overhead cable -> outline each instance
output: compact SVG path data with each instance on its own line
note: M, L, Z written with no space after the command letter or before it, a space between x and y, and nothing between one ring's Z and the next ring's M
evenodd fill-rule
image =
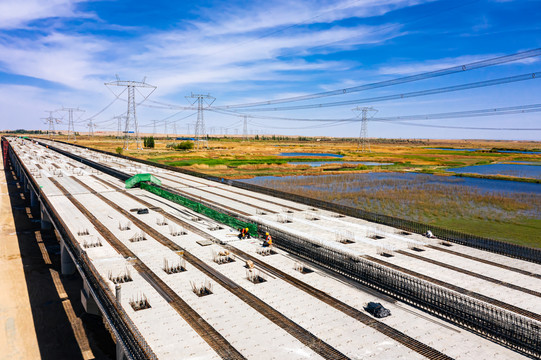
M256 108L249 110L252 112L256 111L258 112L271 111L294 110L320 108L359 104L401 99L438 94L490 86L498 85L515 82L530 80L538 78L541 74L541 72L537 72L535 73L531 73L507 77L483 81L445 87L398 94L351 100L326 103L301 105L277 107L273 108Z
M541 131L541 128L512 128L496 127L498 128L492 127L476 127L456 126L442 125L424 124L412 123L400 121L395 121L392 123L397 124L421 127L440 128L451 129L474 130L487 130L494 131L492 130L501 131ZM377 119L373 119L373 121L378 121Z
M309 100L317 98L346 94L401 84L462 72L503 64L532 57L536 57L541 55L541 48L538 48L512 54L466 64L404 77L352 87L324 92L271 100L239 104L219 106L225 109L252 107L300 101Z

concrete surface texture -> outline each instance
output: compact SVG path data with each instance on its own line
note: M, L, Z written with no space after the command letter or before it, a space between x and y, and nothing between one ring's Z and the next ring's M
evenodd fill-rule
M59 215L65 222L80 248L84 250L111 293L115 294L114 278L128 274L131 281L121 283L120 305L160 359L195 358L218 358L206 337L198 333L192 322L175 307L171 297L177 296L218 334L246 358L263 359L302 359L321 358L312 343L303 342L308 335L352 358L397 359L420 359L424 357L401 342L341 311L274 272L256 268L264 282L254 283L249 280L243 256L231 255L232 261L219 264L215 258L228 247L253 257L361 312L368 301L379 301L392 312L392 316L378 321L454 359L519 359L523 356L460 328L303 261L279 249L271 256L260 255L261 241L256 239L237 240L235 230L219 224L179 205L137 188L125 190L121 181L77 163L51 150L27 141L18 140L11 143ZM373 224L294 203L171 172L144 166L83 150L76 150L91 159L111 165L131 173L152 172L166 184L198 197L238 209L254 219L358 256L380 256L381 251L422 254L428 259L452 266L461 266L461 255L451 255L427 247L442 244L413 234L401 234L397 229ZM529 310L538 311L534 296L517 290L505 292L488 281L475 278L401 253L385 260L451 282L455 281L464 286ZM540 280L470 259L464 262L466 269L510 281L533 291L539 290ZM205 283L212 285L212 294L200 297L193 293L192 286ZM164 270L166 260L170 265L185 261L186 271L170 274ZM504 257L477 251L474 255L515 264ZM84 358L94 349L81 339L77 343ZM151 306L141 310L134 309L134 302L145 299ZM539 274L540 267L518 262L520 266ZM129 210L148 207L149 213L140 215ZM415 246L427 248L421 253L411 250ZM311 273L300 273L299 267L312 269ZM465 250L458 246L452 246L457 253ZM173 235L176 226L183 235ZM66 150L75 151L71 146L62 145ZM373 234L381 235L382 239L374 240ZM347 237L352 243L341 243ZM285 223L280 221L288 218L293 221ZM186 252L181 257L177 249Z

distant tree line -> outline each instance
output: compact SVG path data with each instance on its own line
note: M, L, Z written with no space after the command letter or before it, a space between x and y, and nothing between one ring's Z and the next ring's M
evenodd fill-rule
M11 134L44 134L48 133L41 130L32 130L18 129L16 130L7 130L3 131L4 133Z

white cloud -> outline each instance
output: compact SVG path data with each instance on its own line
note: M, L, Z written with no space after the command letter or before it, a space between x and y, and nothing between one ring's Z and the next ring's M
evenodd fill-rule
M430 2L435 0L361 0L353 1L349 0L333 1L328 0L310 1L294 1L283 0L271 2L265 5L254 3L244 8L237 8L218 12L206 13L208 21L195 21L191 23L197 29L208 36L213 36L231 34L241 34L273 29L269 32L284 30L292 26L300 26L321 23L330 23L340 20L351 18L362 18L382 15L392 10L415 5L425 2Z
M92 17L94 15L81 13L76 10L76 4L86 0L2 0L0 3L0 29L9 29L20 28L32 21L41 19L54 18Z
M98 40L90 36L75 36L56 33L52 33L36 40L30 39L8 38L0 43L0 61L5 69L12 73L41 79L62 84L75 89L83 89L88 87L87 81L91 81L92 75L109 68L107 64L97 59L96 55L112 46L104 41Z

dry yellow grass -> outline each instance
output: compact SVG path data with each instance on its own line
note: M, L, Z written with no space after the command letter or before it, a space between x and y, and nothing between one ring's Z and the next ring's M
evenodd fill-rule
M167 164L184 162L184 167L217 176L235 178L243 178L261 175L309 175L367 171L361 167L347 165L341 166L311 167L307 165L287 166L281 163L287 158L276 156L281 152L310 152L343 154L342 161L362 161L394 163L397 165L387 169L395 171L418 171L441 172L446 167L451 167L510 161L540 161L539 156L534 154L496 153L480 153L432 150L427 148L433 147L468 148L503 148L527 150L541 149L541 142L527 141L459 140L429 140L410 142L389 141L382 143L375 141L371 144L371 152L361 152L355 141L346 141L342 139L328 139L324 141L300 141L295 138L277 141L268 140L262 141L242 141L238 139L212 139L208 141L208 148L186 151L177 151L166 148L167 144L176 142L171 139L156 139L154 149L136 150L133 141L128 150L123 151L125 155ZM97 137L79 136L77 142L78 144L112 152L123 145L123 140L110 137ZM58 136L60 140L66 140L66 136ZM271 159L270 163L265 163L264 159ZM386 171L378 168L370 170Z

